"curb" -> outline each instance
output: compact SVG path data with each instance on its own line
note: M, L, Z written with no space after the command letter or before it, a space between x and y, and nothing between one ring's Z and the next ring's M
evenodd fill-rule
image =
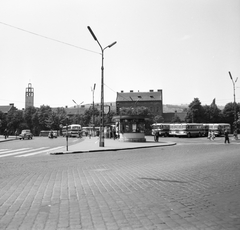
M12 138L7 138L9 139L4 139L0 140L0 144L2 142L6 142L16 140L18 139Z
M130 150L134 149L149 148L164 147L169 146L173 146L177 144L174 142L172 143L167 143L159 145L140 146L134 147L118 148L99 149L87 150L82 150L68 151L58 152L50 153L50 155L59 155L70 154L85 153L98 152L115 151Z

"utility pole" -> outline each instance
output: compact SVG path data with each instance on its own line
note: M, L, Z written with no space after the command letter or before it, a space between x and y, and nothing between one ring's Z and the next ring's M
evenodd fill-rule
M230 72L229 70L230 79L232 80L233 85L233 89L234 103L234 133L236 131L237 127L237 121L236 106L235 91L235 85L238 79L238 77L234 80L236 81L234 81Z
M93 115L92 113L93 117L93 136L95 136L95 116L94 103L94 93L96 85L96 84L95 82L93 88L91 88L91 89L93 96Z

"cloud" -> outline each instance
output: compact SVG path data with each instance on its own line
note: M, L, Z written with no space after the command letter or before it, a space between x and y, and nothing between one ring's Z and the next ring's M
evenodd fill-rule
M192 35L185 35L179 39L183 41L185 40L188 40L192 38Z

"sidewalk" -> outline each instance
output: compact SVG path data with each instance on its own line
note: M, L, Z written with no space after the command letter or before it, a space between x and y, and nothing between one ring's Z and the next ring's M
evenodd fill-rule
M6 138L2 135L0 135L0 142L4 142L9 141L16 140L16 137L14 136L9 136L9 137L5 139Z
M56 152L51 152L50 155L67 154L83 153L90 152L113 151L126 150L132 149L147 148L157 147L168 146L176 145L176 143L174 142L155 142L149 138L145 138L148 140L145 142L125 142L119 141L117 138L116 140L104 138L104 147L99 147L99 137L91 137L93 138L84 137L83 141L80 142L74 145L68 146L68 151L66 151L66 147L56 150Z

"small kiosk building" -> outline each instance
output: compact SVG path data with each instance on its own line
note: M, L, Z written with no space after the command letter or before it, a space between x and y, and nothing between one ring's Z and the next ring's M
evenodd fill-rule
M145 133L144 134L145 128L145 118L144 116L136 115L122 115L118 116L114 116L113 119L113 120L116 124L117 129L116 132L118 134L119 138L120 141L129 142L146 142Z

